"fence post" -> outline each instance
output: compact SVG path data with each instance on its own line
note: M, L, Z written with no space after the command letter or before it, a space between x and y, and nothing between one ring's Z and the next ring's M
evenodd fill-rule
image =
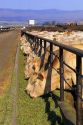
M21 29L21 38L24 34L24 33Z
M36 38L36 44L35 49L35 53L38 55L39 44L39 40L40 39Z
M29 43L30 37L30 36L25 34L24 34L26 38L26 39Z
M37 43L37 39L38 38L34 37L34 52L36 55L36 49Z
M37 51L39 48L39 38L37 41Z
M80 56L76 55L76 73L77 71L76 76L76 84L77 82L76 88L77 86L76 91L77 98L76 103L76 125L82 125L83 124L82 121L82 79L80 75L82 74L82 61Z
M44 53L46 53L46 41L44 41Z
M45 58L46 52L46 41L44 41L44 50L43 48L44 52L43 56L41 56L41 62L40 69L43 67ZM40 51L41 51L41 50L40 49Z
M40 39L40 50L38 56L41 57L42 51L42 39Z
M60 64L60 100L63 101L64 101L64 70L63 57L63 49L61 48L59 48L59 52Z
M50 43L50 67L51 67L53 59L53 45L54 44Z

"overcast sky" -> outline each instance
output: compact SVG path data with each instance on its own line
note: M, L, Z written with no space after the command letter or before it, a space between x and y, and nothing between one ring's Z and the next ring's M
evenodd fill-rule
M0 8L5 8L20 9L38 9L36 10L41 9L53 9L68 10L83 10L83 0L0 0Z

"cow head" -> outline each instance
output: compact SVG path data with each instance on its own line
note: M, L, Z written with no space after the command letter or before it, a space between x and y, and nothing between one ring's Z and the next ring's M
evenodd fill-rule
M25 77L26 79L31 78L29 77L35 73L38 73L40 68L41 60L37 57L33 58L30 60L30 63L29 61L25 68Z
M34 73L34 75L32 75L28 81L28 84L26 88L27 93L32 97L36 97L40 96L44 94L45 82L44 83L45 78L44 78L43 74L39 73L39 74Z
M51 81L51 83L49 78L48 80L48 72L46 71L42 72L37 74L37 73L31 76L28 82L28 84L26 88L27 93L32 97L35 97L33 98L38 97L47 93L56 89L57 87L58 89L59 83L60 81L59 82L60 78L59 80L59 76L53 69L52 71L52 76Z

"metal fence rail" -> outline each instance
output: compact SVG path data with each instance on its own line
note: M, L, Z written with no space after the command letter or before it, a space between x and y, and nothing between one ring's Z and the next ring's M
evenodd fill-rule
M83 79L82 68L83 68L82 65L83 51L79 49L68 46L61 43L44 38L34 35L33 35L28 32L21 31L21 35L25 35L28 39L29 40L31 39L34 44L35 42L35 49L37 46L41 46L40 47L42 50L43 48L45 53L47 43L51 44L50 45L50 51L49 49L50 55L50 61L51 63L54 54L53 51L53 46L55 46L59 47L59 53L60 69L60 100L63 101L64 101L64 79L65 81L64 76L64 65L65 65L76 73L76 89L75 87L76 95L76 125L82 125L82 119L83 121L82 114L83 114L82 105L83 101L82 96L83 85L82 80ZM66 64L63 59L64 57L64 53L63 51L65 50L72 53L76 55L76 70Z

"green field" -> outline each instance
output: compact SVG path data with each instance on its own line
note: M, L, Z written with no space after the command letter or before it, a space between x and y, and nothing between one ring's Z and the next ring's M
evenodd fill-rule
M29 81L24 80L24 58L25 58L21 52L20 51L19 58L19 73L18 78L19 83L18 98L18 103L17 118L17 125L61 125L61 117L59 107L57 106L52 98L52 95L51 94L41 97L34 99L31 98L27 95L26 95L25 91L24 91L28 82Z
M62 122L62 120L59 107L58 107L56 99L54 95L54 94L51 93L42 97L41 97L34 99L30 98L25 92L26 84L27 86L28 81L24 80L24 57L21 51L19 53L18 62L19 60L18 67L18 83L16 86L16 72L14 71L13 73L12 82L7 91L0 99L1 100L0 107L0 125L12 125L15 118L16 125L62 125L61 120Z

